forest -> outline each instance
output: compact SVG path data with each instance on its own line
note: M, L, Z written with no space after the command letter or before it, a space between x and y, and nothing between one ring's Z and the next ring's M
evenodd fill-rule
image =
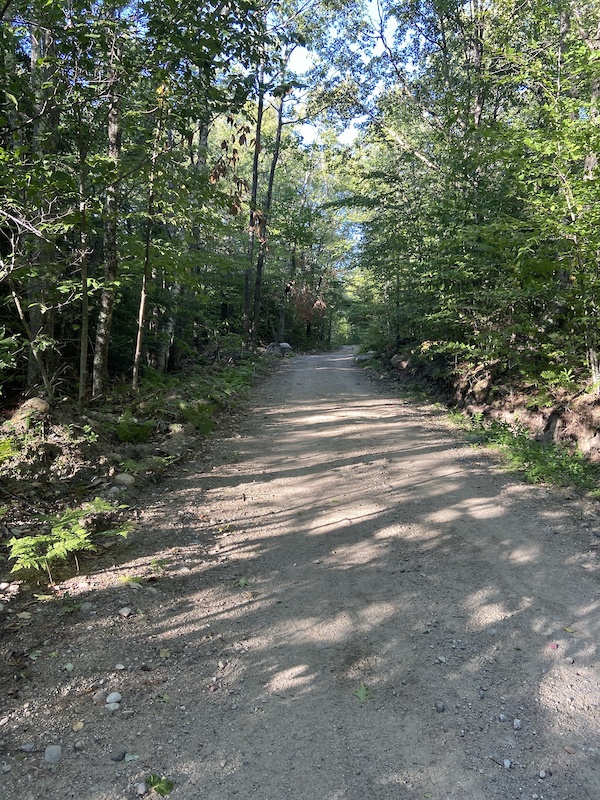
M239 358L272 341L286 341L300 351L350 342L388 354L403 353L447 381L478 386L493 399L510 387L524 387L532 404L548 408L565 396L596 397L600 383L598 346L600 222L598 153L600 149L600 11L596 3L576 0L469 0L348 0L235 0L202 4L161 0L111 2L5 0L0 11L0 375L3 397L69 395L83 407L109 395L115 385L129 385L132 391L194 366Z

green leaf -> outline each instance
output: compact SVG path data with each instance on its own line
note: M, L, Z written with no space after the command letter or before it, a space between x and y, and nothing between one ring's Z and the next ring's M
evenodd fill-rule
M174 786L173 781L164 776L160 776L153 774L149 776L148 781L149 786L159 795L164 796L170 793Z
M353 695L357 698L360 703L364 703L373 698L372 692L368 689L364 683L361 683L359 687L353 691Z

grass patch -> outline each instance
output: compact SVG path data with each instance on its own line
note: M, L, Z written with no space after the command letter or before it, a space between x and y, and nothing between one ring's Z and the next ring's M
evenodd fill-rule
M600 482L600 466L591 462L580 452L555 443L545 444L532 438L531 433L521 426L514 427L496 420L486 421L480 413L468 419L459 414L451 414L453 420L466 430L469 441L476 445L481 444L501 451L506 458L510 469L520 474L529 482L535 484L545 483L584 490L597 493Z

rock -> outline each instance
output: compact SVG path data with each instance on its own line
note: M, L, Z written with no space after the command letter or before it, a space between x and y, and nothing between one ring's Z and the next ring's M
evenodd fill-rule
M116 692L111 692L106 698L106 704L112 704L116 703L116 704L120 703L122 699L122 695L120 693L115 691Z
M118 612L119 615L125 618L129 617L130 616L134 613L132 609L129 607L122 607Z
M503 760L503 764L504 768L509 769L512 767L512 763L510 759L506 758Z
M522 727L522 723L520 719L516 719L516 717L513 721L513 728L516 730L520 730Z
M143 796L148 792L148 788L145 782L140 782L133 785L133 793L139 797Z
M113 478L114 483L120 486L129 487L133 486L137 482L134 476L128 473L117 473Z
M113 703L108 703L105 705L105 709L112 712L117 711L120 709L120 704L115 702Z
M12 426L27 420L34 415L38 414L43 415L47 414L50 410L50 404L45 400L41 398L30 398L22 404L18 410L13 415L9 421Z
M370 351L366 353L356 356L354 360L357 363L362 363L367 362L373 359L376 355L375 351Z
M281 349L283 356L287 353L291 353L293 349L290 344L289 344L285 342L280 342L279 345L280 351Z
M506 715L502 714L502 713L498 715L498 721L502 723L508 721Z
M85 747L85 743L83 739L78 739L76 740L75 740L73 745L75 750L80 751L82 751Z
M33 752L35 749L35 743L33 742L27 742L19 746L19 750L23 751L24 752Z
M115 762L118 762L123 761L126 755L126 751L118 750L120 751L113 751L110 756L110 759Z
M62 747L59 745L48 745L45 750L44 761L49 764L55 764L59 763L62 758Z
M106 691L104 690L97 690L92 696L92 700L94 704L99 704L103 702L105 702L106 696Z
M443 701L439 700L435 702L435 708L438 713L444 712L445 710L445 704Z
M10 764L3 764L1 768L2 773L8 773L11 771L12 767Z
M546 771L544 770L540 770L539 773L539 778L541 779L545 779L547 775Z
M276 356L283 357L283 352L279 343L273 342L267 346L265 351L267 355L272 355Z
M80 611L84 613L88 613L92 610L93 606L92 602L86 601L82 603L81 602L79 609Z
M124 664L120 663L117 663L115 667L116 670L121 671L126 669L126 667Z

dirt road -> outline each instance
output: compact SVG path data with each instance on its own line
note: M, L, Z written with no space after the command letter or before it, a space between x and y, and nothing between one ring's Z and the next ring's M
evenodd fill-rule
M395 400L354 365L350 349L331 354L288 359L258 392L253 410L239 421L237 429L150 499L131 550L113 567L69 583L70 595L93 605L78 609L39 651L30 680L9 704L10 716L0 732L4 737L0 798L109 800L143 794L150 773L173 780L171 797L183 800L412 800L418 798L465 800L596 800L600 797L599 586L598 553L600 522L580 501L546 489L523 486L501 471L494 456L465 446L436 410ZM115 711L105 709L102 691L118 691L123 697ZM57 765L43 763L47 744L63 747ZM34 750L18 750L31 740Z

